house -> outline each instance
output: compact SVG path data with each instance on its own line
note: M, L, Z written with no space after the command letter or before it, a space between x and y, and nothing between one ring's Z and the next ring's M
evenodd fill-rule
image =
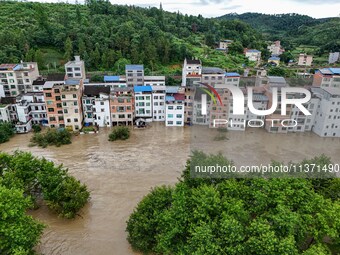
M133 93L133 88L129 87L122 87L120 88L115 88L111 91L110 98L110 102L111 120L112 126L118 126L125 125L125 126L129 125L133 125L134 118L135 104L134 105L135 99Z
M206 83L214 87L216 87L221 86L225 84L225 71L220 68L212 67L202 67L202 82L205 83Z
M93 86L89 85L84 87L84 94L82 98L83 106L84 119L84 123L88 125L96 125L100 127L106 127L111 125L110 108L110 102L109 98L110 92L110 87L105 85L99 86Z
M221 40L219 43L219 49L221 49L225 51L227 51L229 46L233 43L233 40Z
M0 103L0 123L3 122L11 122L11 118L10 111L11 104L6 104Z
M15 96L19 95L21 93L32 92L32 87L33 81L39 77L39 73L38 66L36 62L22 62L19 64L0 64L0 97L4 97Z
M272 55L278 56L280 55L285 51L281 45L281 42L280 41L276 41L274 42L270 45L267 48L269 52L271 52Z
M275 66L279 66L280 64L280 57L275 56L271 56L268 60L268 63Z
M110 86L112 90L113 89L117 87L127 87L126 80L125 76L104 76L104 81L105 85Z
M137 118L143 118L150 122L152 121L153 112L152 111L152 87L150 86L134 86L135 116Z
M311 88L313 95L320 99L320 102L318 106L316 106L317 112L316 111L315 121L313 125L312 130L314 132L318 135L322 137L340 137L340 88L328 87L321 88Z
M333 87L340 88L340 68L322 68L324 69L317 70L314 75L313 78L313 86L322 87Z
M65 64L65 68L66 78L75 79L81 79L85 80L86 78L85 66L84 61L80 59L80 56L74 56L75 60L74 61L70 61Z
M207 93L203 90L205 88L202 86L197 86L195 90L195 93L193 103L193 114L192 123L195 125L209 125L210 118L210 114L209 110L210 110L211 99L208 95L207 98L207 106L205 106L207 109L207 114L202 114L202 109L204 106L202 103L202 95Z
M147 86L165 86L165 76L144 76L144 85Z
M238 87L239 87L240 79L240 74L239 74L235 72L226 72L225 75L225 84L228 85L232 85ZM216 86L217 88L220 86Z
M202 72L202 64L200 60L194 59L185 59L184 62L182 70L182 85L183 87L192 85L201 82Z
M144 66L142 65L126 65L125 69L126 75L126 83L128 87L139 86L143 86L144 84Z
M166 114L165 125L168 127L173 127L175 126L180 127L184 126L184 104L185 96L184 94L174 93L176 94L166 96Z
M328 59L329 64L333 64L339 61L340 59L340 53L338 52L333 52L329 53L329 61Z
M248 58L248 60L254 62L258 62L258 64L261 60L261 51L254 49L245 49L244 53L245 53L246 58Z
M153 121L165 121L165 104L166 90L166 86L152 86L152 92L153 112Z
M45 101L47 112L48 122L48 126L51 128L61 128L65 127L62 102L61 97L61 90L64 84L64 83L63 79L62 81L46 81L43 87L43 90Z
M313 61L313 56L311 55L309 55L302 53L300 55L299 53L298 65L301 66L311 66Z

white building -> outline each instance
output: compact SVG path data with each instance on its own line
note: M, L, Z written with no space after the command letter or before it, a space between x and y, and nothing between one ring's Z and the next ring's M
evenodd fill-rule
M333 64L339 61L340 59L340 53L338 52L331 52L329 55L329 61L328 59L329 64Z
M245 56L249 59L247 60L254 62L258 62L258 64L261 60L261 51L254 49L246 49L245 52Z
M144 66L142 65L126 65L125 70L126 68L126 80L127 86L131 87L136 86L143 86L144 84Z
M222 86L225 84L226 80L225 75L225 71L220 68L212 67L203 67L202 70L202 82L205 83L206 83L214 87L217 87Z
M278 56L282 54L285 50L282 48L281 43L280 41L276 41L274 42L266 48L271 52L271 56L272 55Z
M228 72L226 73L225 74L225 84L228 85L232 85L238 87L239 87L240 79L240 74L239 74L235 72Z
M67 78L76 79L81 79L85 80L86 79L85 66L84 61L80 59L80 56L75 56L75 60L74 61L70 61L65 64L65 70L66 76Z
M11 120L10 109L10 105L6 104L0 104L0 122L10 122Z
M201 82L202 70L202 64L200 60L192 59L193 60L187 59L189 60L185 59L184 62L182 70L182 85L183 87L192 85L198 82Z
M175 94L171 96L166 96L166 118L165 123L167 127L171 126L175 126L179 127L180 126L184 126L184 101L185 97L184 94Z
M106 86L84 86L84 95L82 99L83 103L84 121L87 124L92 125L96 125L100 127L106 127L111 125L110 110L110 103L109 99L110 91L110 87Z
M324 87L331 87L340 88L340 68L324 68L315 72L313 79L313 86Z
M230 44L234 43L233 42L232 40L221 40L219 43L219 49L222 49L227 50Z
M135 107L135 117L138 118L145 118L148 122L152 121L153 112L152 111L152 87L150 86L134 86Z
M313 56L311 55L309 55L301 53L300 55L299 53L298 65L301 66L311 66L313 61Z
M32 91L32 87L33 81L39 77L39 73L38 66L36 62L23 62L19 64L0 64L0 96L5 97L12 96L16 96L20 94L20 93L24 93Z
M319 107L317 109L315 120L314 124L311 130L322 137L340 137L340 88L312 88L313 94L320 99Z
M166 90L166 86L152 86L152 92L153 112L153 121L165 121L165 102Z
M144 76L144 86L165 86L165 76Z

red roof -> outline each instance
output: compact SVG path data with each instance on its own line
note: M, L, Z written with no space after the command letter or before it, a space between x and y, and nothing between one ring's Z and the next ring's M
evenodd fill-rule
M173 95L176 101L184 101L185 100L185 96L186 95L177 93Z

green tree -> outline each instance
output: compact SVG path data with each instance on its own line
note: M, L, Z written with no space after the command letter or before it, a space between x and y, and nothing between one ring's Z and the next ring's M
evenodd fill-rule
M3 143L9 141L9 140L14 134L14 128L12 124L7 122L2 122L4 123L0 123L0 143Z
M71 39L69 38L71 37L67 37L66 41L65 42L64 49L65 53L64 55L64 59L68 61L71 60L73 53L73 43Z

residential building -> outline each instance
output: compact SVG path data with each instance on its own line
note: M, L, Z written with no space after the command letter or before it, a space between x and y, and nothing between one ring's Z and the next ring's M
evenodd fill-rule
M228 72L226 73L225 74L225 84L228 85L232 85L238 87L239 87L240 79L240 74L239 74L235 72ZM217 85L216 88L225 88L223 87L219 87L221 86Z
M0 103L0 123L3 122L11 122L10 108L11 106L10 104L6 104Z
M225 71L220 68L212 67L202 67L202 82L205 83L206 83L214 87L216 87L223 86L225 83Z
M210 105L212 104L211 99L207 94L207 112L206 114L202 114L202 106L203 108L202 101L202 95L207 93L203 90L203 86L197 86L195 90L195 93L193 103L193 109L192 124L197 125L209 125L210 121Z
M184 94L174 93L176 94L166 96L166 114L165 125L168 127L178 126L176 127L184 126L184 104L185 96Z
M152 109L152 87L150 86L134 86L135 109L135 114L136 118L145 118L146 120L147 121L151 122L153 114Z
M82 128L83 122L83 110L82 106L83 84L83 80L66 79L64 84L61 88L61 97L63 113L65 128L74 131L78 131Z
M46 81L43 87L43 90L45 101L47 112L48 122L48 126L51 128L63 128L65 127L65 123L64 119L62 102L61 97L61 91L64 84L64 81Z
M111 125L110 102L109 98L110 94L110 86L88 86L84 86L84 94L82 99L83 103L84 122L85 124L94 125L101 127L106 127Z
M280 41L276 41L274 42L270 45L267 48L272 55L278 56L280 55L285 51L281 45L281 42Z
M240 114L234 114L234 110L233 97L230 91L227 91L226 94L227 100L226 109L228 110L227 114L228 124L227 128L228 130L239 131L245 131L246 127L247 119L247 108L245 108L244 114L238 115ZM243 91L244 95L246 95L246 91L245 89L241 90ZM244 97L245 103L246 106L246 96Z
M329 61L328 59L329 64L333 64L339 61L340 59L340 53L338 52L333 52L329 53Z
M208 114L209 112L209 126L210 128L214 128L219 127L216 122L214 125L214 120L216 119L220 119L227 120L228 118L229 108L229 104L228 100L229 92L227 89L221 89L217 88L216 90L218 94L219 94L222 101L222 105L218 104L219 103L214 104L210 102L208 106L207 113ZM224 125L220 126L223 127L223 126Z
M165 76L144 76L144 85L147 86L165 86Z
M313 77L313 86L322 87L331 87L340 88L340 68L324 68L315 72L314 76Z
M66 77L69 79L81 79L85 80L86 79L85 66L84 61L80 59L80 56L74 56L75 60L74 61L70 61L65 64L65 69Z
M19 64L0 64L0 97L16 96L20 94L32 91L32 87L33 81L39 77L39 73L38 66L36 62L23 62Z
M299 53L298 65L301 66L312 66L313 58L313 56L311 55L309 55L302 53L300 55Z
M165 121L165 102L166 90L166 86L152 86L152 92L153 112L153 121Z
M133 125L134 118L135 104L134 105L135 99L133 93L133 88L129 87L125 87L120 88L115 88L112 92L111 90L110 99L110 104L111 118L112 126L118 126L125 125L125 126L129 125ZM139 99L138 102L140 102Z
M271 56L268 60L268 63L275 66L279 66L280 64L280 57L275 56Z
M201 82L202 76L202 64L200 60L194 59L185 59L184 62L182 70L182 85L183 87L188 86L190 86L198 83Z
M311 131L315 132L318 135L322 137L340 137L340 88L326 87L322 88L311 88L313 94L320 99L320 102L316 112L315 121Z
M245 52L245 56L249 59L247 60L255 62L260 63L261 59L261 51L254 49L245 49L244 54Z
M233 41L234 40L221 40L219 43L219 49L222 49L227 50L231 43L232 45Z
M144 84L144 66L142 65L126 65L125 70L126 68L126 82L128 87L139 86L143 86Z
M104 76L104 82L105 84L110 86L112 89L118 87L125 87L127 86L126 81L126 77L124 76Z
M32 124L47 126L48 122L46 108L45 100L43 92L30 92L18 97L17 100L17 106L18 116L19 114L19 105L25 105L25 103L28 103L30 110L29 116L32 120Z

